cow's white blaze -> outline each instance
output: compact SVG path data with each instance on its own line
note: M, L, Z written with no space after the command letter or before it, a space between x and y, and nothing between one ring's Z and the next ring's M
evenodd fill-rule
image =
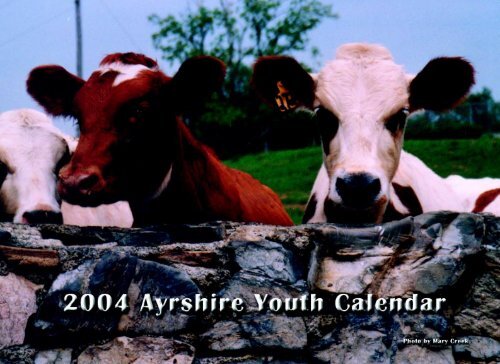
M152 69L144 65L138 64L124 64L120 62L114 62L101 65L97 70L99 72L103 75L108 72L113 71L119 73L116 77L113 82L113 86L116 86L126 81L136 78L140 72L145 71L151 71Z
M51 120L44 114L34 110L24 109L11 111L0 114L0 160L8 166L9 172L4 182L0 188L0 199L4 207L5 213L14 215L14 222L23 222L23 214L30 211L43 210L60 213L59 202L55 193L56 185L55 167L60 159L64 156L68 148L66 138L52 124Z
M385 126L386 119L400 110L408 107L408 78L402 67L394 63L391 54L385 48L375 45L347 44L338 49L335 59L326 65L316 77L316 105L321 105L336 115L339 120L339 126L336 136L330 141L329 154L325 156L325 165L330 179L329 198L339 204L343 202L335 187L337 179L351 174L364 173L380 180L381 190L376 199L389 195L390 182L396 170L402 145L402 136L394 136Z

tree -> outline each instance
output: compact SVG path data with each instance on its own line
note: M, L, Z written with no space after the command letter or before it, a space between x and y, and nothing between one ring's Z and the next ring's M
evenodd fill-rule
M202 5L177 17L170 15L163 18L153 14L149 19L160 27L159 31L153 34L153 40L155 47L163 51L163 58L171 63L180 62L189 57L205 54L216 56L226 62L228 73L227 91L230 98L246 92L249 75L248 65L260 56L281 54L297 51L309 51L316 56L319 51L314 47L309 47L309 34L323 19L337 17L332 12L330 5L324 5L320 0L248 0L238 1L220 0L218 7L210 9Z

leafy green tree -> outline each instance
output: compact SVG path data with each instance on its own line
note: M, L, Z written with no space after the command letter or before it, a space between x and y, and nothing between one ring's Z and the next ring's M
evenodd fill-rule
M329 5L324 5L320 0L248 0L238 1L220 0L218 7L211 9L201 5L177 17L170 15L162 18L158 15L150 15L150 20L160 28L153 36L154 47L163 50L163 58L171 63L180 62L189 57L205 54L216 56L226 62L228 73L228 85L227 90L231 98L246 91L249 75L248 65L260 56L282 54L297 51L309 51L316 56L319 51L314 47L309 47L309 34L323 19L336 17Z

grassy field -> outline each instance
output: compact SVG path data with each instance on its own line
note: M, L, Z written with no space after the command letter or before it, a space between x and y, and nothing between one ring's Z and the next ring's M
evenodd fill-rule
M288 211L296 223L300 222L311 189L322 159L320 146L294 150L277 151L245 156L240 158L226 161L227 165L246 171L270 187L279 194ZM491 137L484 137L480 139L468 140L424 140L406 141L404 149L418 156L432 169L441 176L446 176L450 174L457 174L467 177L500 177L500 139Z

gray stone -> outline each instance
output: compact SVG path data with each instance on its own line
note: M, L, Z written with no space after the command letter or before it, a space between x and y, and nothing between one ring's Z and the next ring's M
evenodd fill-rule
M292 252L286 249L281 245L277 243L268 241L253 242L243 241L235 241L230 245L234 250L236 262L243 271L249 272L264 276L277 281L284 281L290 283L297 282L299 274L294 266L293 257Z
M306 328L303 319L299 317L290 317L283 315L276 315L265 314L261 315L249 315L243 316L237 321L225 321L217 322L211 329L200 336L202 344L211 351L220 352L230 352L253 348L258 349L300 350L304 349L307 343L307 339Z
M211 350L217 352L230 351L234 351L251 348L251 344L250 339L245 336L239 322L231 321L222 321L220 322L216 322L214 326L207 332L201 335L201 339L205 346Z
M30 363L34 363L34 358L36 353L36 349L28 345L14 345L16 346L11 346L0 350L0 363L4 364Z
M381 297L402 296L415 292L426 294L432 294L454 285L462 276L466 268L466 263L470 257L478 255L482 251L481 243L484 233L484 225L482 217L474 214L444 215L427 214L419 217L414 225L408 219L371 228L356 229L322 228L322 233L316 232L316 247L313 255L308 279L310 286L331 292L358 294L369 292ZM408 240L408 234L412 234L414 238Z
M351 314L346 316L343 321L337 322L330 332L318 341L312 344L313 357L317 362L328 363L428 363L427 358L433 358L438 363L446 363L449 358L453 359L450 345L446 347L440 346L418 347L414 348L415 344L405 344L403 339L441 338L446 332L448 327L445 319L438 315L412 314L392 315L382 315L374 313L361 315Z
M187 314L179 310L172 312L168 311L158 317L156 310L152 311L141 311L143 300L146 294L163 299L174 298L194 297L194 295L201 293L196 285L187 274L171 267L153 262L139 260L136 269L135 274L129 286L127 296L129 300L130 310L125 314L121 316L118 326L118 331L122 333L131 334L154 334L161 335L168 334L179 331L185 328L194 317L194 313Z
M217 357L195 358L194 364L258 364L307 364L307 361L297 360L291 360L290 358L284 359L279 359L274 356L258 357L248 355L244 356L236 357L231 356Z
M122 294L126 293L134 274L137 263L137 258L115 253L107 253L101 259L94 261L90 260L73 270L59 275L50 288L37 313L36 318L30 331L29 342L52 345L56 342L65 345L69 345L75 340L102 338L115 332L122 312L115 308L113 303L111 309L104 311L99 310L95 307L89 311L83 310L80 305L82 295L91 293L96 299L101 294L109 294L115 303ZM77 310L64 310L70 300L64 298L70 293L75 294L77 298L74 304Z
M301 317L291 317L284 315L273 315L267 314L265 315L249 315L241 320L241 327L246 336L251 338L252 347L271 349L278 348L282 350L300 350L305 348L307 344L307 337L305 323Z
M4 223L0 223L0 230L10 234L10 238L3 242L7 245L27 247L47 247L62 246L61 242L57 240L53 239L44 239L40 231L40 226L35 226L24 224Z
M500 343L496 340L488 337L472 336L468 336L466 337L457 337L458 343L453 346L453 351L461 357L468 359L483 360L500 360Z
M397 352L394 358L394 364L430 364L428 363L437 364L454 364L455 362L452 352L451 348L447 348L440 350L434 350L430 348L416 345L411 345L403 348Z
M47 350L38 352L35 357L34 364L70 364L72 359L72 349L55 349L53 350Z
M95 346L91 346L86 349L78 356L77 364L113 364L117 363L126 364L132 363L137 364L170 364L174 363L179 364L189 364L193 362L194 354L194 348L191 346L182 342L158 337L150 337L146 336L131 338L122 336L114 339L106 344Z
M355 333L349 330L345 330L337 337L338 343L332 345L324 349L315 352L314 357L317 360L324 363L343 363L347 364L368 363L390 363L390 349L384 344L384 335L376 331L368 331L360 330Z
M230 299L239 298L243 299L246 306L246 312L253 312L258 310L255 295L258 294L262 297L268 294L268 300L272 298L277 298L284 299L290 297L298 297L307 293L305 281L299 281L293 285L287 284L280 281L275 281L262 276L244 272L238 272L226 285L224 289L219 292L218 296L230 298Z
M322 257L317 250L311 266L311 272L309 275L309 283L316 288L330 292L356 294L363 294L373 282L378 274L383 270L391 258L394 252L391 247L377 246L372 249L365 251L359 259L352 261L337 260L330 257Z
M433 228L439 231L436 237L426 236L427 231L423 231L419 241L418 234L416 243L409 249L402 251L398 256L398 263L386 272L377 291L378 296L401 296L411 292L420 292L424 294L432 294L455 284L465 271L467 259L480 253L484 227L482 219L478 216L470 214L460 214L448 225L434 226Z
M0 243L4 243L10 240L11 239L11 235L8 231L0 230Z
M211 268L207 268L200 266L193 266L177 263L171 264L171 266L187 274L193 281L202 291L206 291L211 292L220 290L226 282L231 276L230 270L220 268L218 269Z
M389 326L382 317L374 315L365 315L361 316L349 315L347 321L334 328L332 332L328 334L312 346L313 356L316 362L327 363L390 363L392 341L387 340L387 329Z
M184 241L193 242L209 242L223 239L225 235L225 227L221 224L215 223L213 224L187 225L188 224L157 226L150 228L146 227L142 229L127 229L112 227L105 227L107 228L87 226L83 227L63 225L44 225L40 227L41 236L45 239L56 239L61 241L66 245L89 245L100 244L111 241L115 242L120 246L149 246L153 247L158 245Z
M263 359L259 358L249 355L245 356L237 357L215 357L199 358L195 358L194 364L263 364L268 362Z
M96 261L88 261L74 270L59 275L50 288L38 312L31 331L31 342L51 345L55 342L69 345L75 340L82 340L82 334L90 340L108 337L117 332L140 334L146 332L153 334L170 333L185 328L188 323L190 316L180 313L168 313L161 317L155 316L155 312L140 312L143 297L147 293L152 296L165 298L191 296L200 291L186 274L166 265L141 260L127 254L107 253ZM109 294L113 301L110 309L106 311L99 310L95 306L90 312L80 308L80 299L82 295L91 293L97 299L100 294ZM68 302L63 299L69 292L78 295L75 304L79 309L72 311L63 311ZM130 309L125 313L114 305L122 295L126 295Z
M454 316L453 321L454 326L459 333L463 335L488 336L500 341L500 325L497 323L500 316L500 301L499 288L500 277L494 271L499 271L500 265L491 266L491 272L487 272L480 277L475 283L471 293L463 308Z
M36 291L39 287L22 277L9 272L7 276L0 276L0 349L8 346L22 344L25 338L25 331L29 317L36 312L37 308L36 301Z

